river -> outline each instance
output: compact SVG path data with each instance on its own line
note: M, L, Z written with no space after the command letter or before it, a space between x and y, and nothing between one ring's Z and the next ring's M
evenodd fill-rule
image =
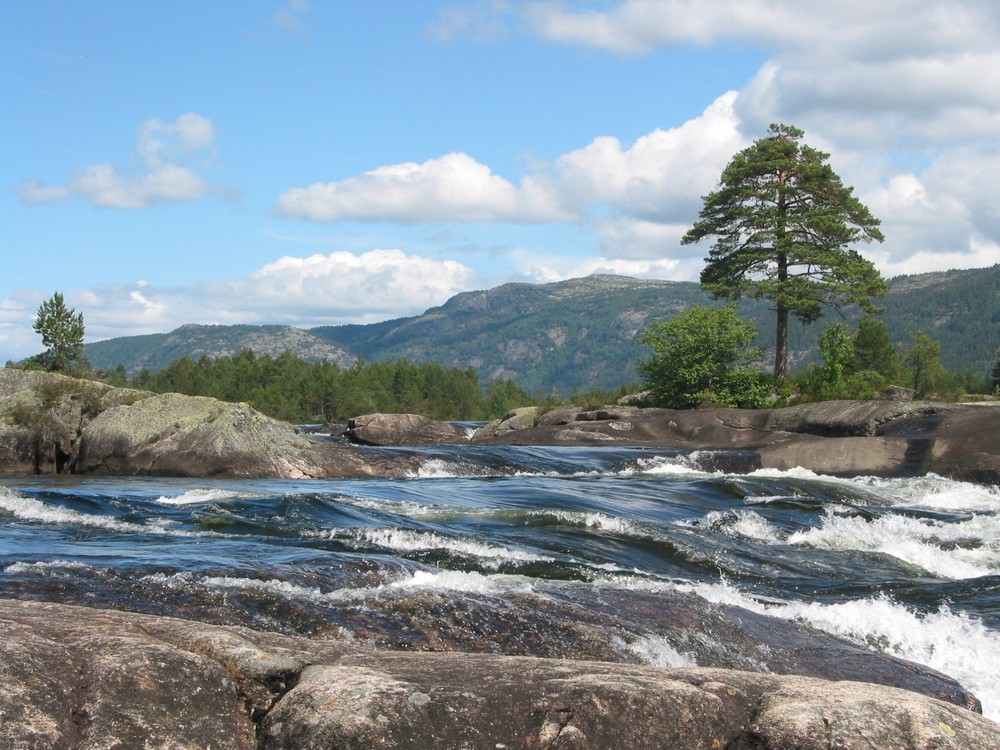
M863 646L919 662L954 677L981 699L986 717L1000 718L1000 490L931 476L910 479L832 478L801 470L787 472L740 469L740 456L637 448L475 447L420 449L421 469L410 478L319 481L134 478L8 478L0 481L0 595L165 614L318 637L358 640L394 648L446 648L559 656L557 644L575 642L581 656L676 666L697 664L697 655L661 633L646 612L660 597L684 593L817 627Z

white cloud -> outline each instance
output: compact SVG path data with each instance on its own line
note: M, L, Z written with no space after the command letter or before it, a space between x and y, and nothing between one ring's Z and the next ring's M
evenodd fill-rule
M771 121L783 121L847 138L853 134L869 142L890 143L904 137L954 142L996 134L1000 118L1000 5L976 0L880 0L842 0L836 3L803 3L798 0L622 0L601 11L574 5L536 0L518 6L531 28L546 39L634 55L681 43L716 44L753 44L774 54L755 81L743 91L736 109L753 131L762 132Z
M570 216L554 205L544 186L530 177L519 189L465 153L452 153L421 163L404 163L376 168L361 175L341 181L288 190L279 197L275 212L279 216L322 222L345 220L383 220L411 223L501 221L538 221L566 219Z
M969 0L845 0L835 3L804 3L794 0L623 0L606 4L529 0L515 6L533 31L547 40L634 55L687 42L703 45L752 44L772 56L731 102L732 155L740 132L746 142L763 134L771 122L792 122L806 130L806 141L833 153L832 165L883 221L886 244L860 248L886 274L993 263L1000 238L1000 211L995 200L1000 185L1000 4ZM609 138L562 158L585 200L598 194L598 185L611 193L599 197L621 213L612 224L598 225L603 254L637 258L656 244L643 242L644 220L668 225L694 220L701 188L686 194L657 179L668 160L652 148L659 134L654 132L627 150ZM702 157L707 179L725 164L709 154ZM648 175L628 166L630 151L650 165ZM586 158L585 170L572 163L578 156ZM679 249L672 245L668 253L679 259Z
M739 130L739 123L733 110L736 92L721 95L702 115L670 130L656 130L626 147L613 137L598 137L588 146L561 156L556 163L556 189L560 203L576 206L580 212L595 204L604 204L633 217L670 221L687 220L697 213L702 195L714 187L724 166L734 153L747 144Z
M323 222L346 220L384 220L408 223L507 221L526 222L579 220L600 205L638 217L678 220L696 213L700 194L711 189L728 158L744 144L733 109L735 91L720 96L702 115L673 130L657 130L626 146L614 137L599 137L587 146L561 156L549 172L543 169L524 177L519 188L464 153L453 153L421 163L405 163L377 168L353 178L288 190L280 196L274 213L284 217Z
M390 249L380 249L358 254L339 252L301 257L284 257L263 267L246 278L178 287L156 287L145 282L66 291L67 304L84 314L87 342L108 338L168 331L186 323L223 324L287 324L302 327L348 323L364 323L418 314L471 287L474 275L471 269L454 260L439 261ZM15 360L41 351L40 341L31 328L38 305L48 296L40 291L20 291L10 299L0 300L0 351Z
M202 199L221 190L198 174L189 163L193 157L213 149L214 127L210 120L195 113L186 113L170 124L154 118L142 123L134 150L135 168L127 169L108 163L87 166L74 170L70 175L65 186L51 186L35 181L29 181L16 192L21 200L28 203L50 202L74 194L97 206L120 209L139 209L165 203L175 203Z
M61 186L53 186L37 181L29 181L14 192L22 202L30 204L36 204L52 202L63 199L69 196L70 192L68 188Z

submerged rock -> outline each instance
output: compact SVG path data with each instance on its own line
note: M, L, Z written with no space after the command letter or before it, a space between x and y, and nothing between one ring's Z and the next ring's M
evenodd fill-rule
M605 750L643 748L757 750L876 750L957 748L1000 749L1000 726L966 708L896 688L860 683L707 668L671 669L588 661L569 661L481 654L385 652L338 642L312 640L166 618L34 602L0 601L0 750L31 748L195 747L206 750L263 750L325 748L591 748Z

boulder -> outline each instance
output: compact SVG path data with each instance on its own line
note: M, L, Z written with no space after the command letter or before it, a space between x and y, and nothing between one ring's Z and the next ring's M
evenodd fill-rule
M500 418L492 421L477 430L471 439L475 442L482 439L499 437L509 433L532 427L540 412L539 407L521 407L509 411Z
M362 453L354 447L308 438L291 425L262 415L247 405L178 394L155 394L52 374L0 368L0 473L10 475L75 473L86 474L301 478L408 475L417 469L416 458L375 453Z
M420 415L375 413L355 417L349 420L345 436L352 442L365 445L382 446L460 444L469 443L469 434L466 429L450 422L436 421Z
M961 706L895 688L862 683L707 668L680 669L483 654L386 652L345 642L313 640L167 618L35 602L0 600L0 750L28 748L101 749L132 747L225 750L340 748L526 748L530 749L589 748L604 750L643 748L757 750L929 750L949 747L1000 750L1000 726Z

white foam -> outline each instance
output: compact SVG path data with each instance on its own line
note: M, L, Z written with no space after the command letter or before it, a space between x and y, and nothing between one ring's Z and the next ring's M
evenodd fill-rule
M227 501L251 496L220 489L197 489L188 491L176 496L162 496L156 499L156 502L167 505L174 505L178 506L192 504Z
M714 473L708 472L701 468L698 463L701 452L696 452L689 454L674 456L658 456L647 458L639 458L636 469L623 470L622 475L638 473L660 476L685 475L701 475L706 476Z
M860 484L871 487L877 492L880 499L893 505L935 510L945 512L1000 513L1000 487L980 485L952 480L933 474L929 474L920 478L897 479L863 478L856 481Z
M678 652L666 638L653 634L647 634L630 641L615 637L612 641L612 646L622 653L636 657L643 663L658 667L681 668L698 666L693 654Z
M457 464L441 459L428 459L422 461L414 475L417 478L454 478L462 475Z
M767 543L776 543L782 541L782 535L779 529L758 513L750 510L738 509L729 511L711 511L701 519L685 519L677 522L678 526L697 528L707 527L733 538L744 538Z
M83 563L75 561L70 561L54 560L56 561L22 562L14 563L4 567L2 572L10 574L28 574L36 572L41 572L45 573L50 571L69 570L78 570L93 569L92 567Z
M122 532L143 533L150 531L148 527L142 525L115 519L110 517L94 515L56 506L51 506L36 500L15 494L0 493L0 509L21 520L56 525L71 525L105 529Z
M441 550L448 553L477 558L495 568L507 562L551 562L553 558L500 546L487 544L464 538L449 537L432 532L394 528L360 529L353 532L354 537L362 541L394 551L411 552Z
M788 539L789 544L839 551L853 550L879 553L891 556L936 575L952 579L965 579L1000 573L1000 527L997 516L975 516L963 522L946 522L900 515L886 515L870 520L857 516L845 516L832 512L827 512L820 527L793 533Z
M650 536L649 532L640 525L627 519L598 512L575 511L552 509L530 511L529 516L545 518L554 518L563 524L584 527L600 531L642 538L646 538Z
M930 614L919 614L883 596L832 604L797 602L764 602L741 593L723 581L718 584L679 585L676 589L693 591L709 601L739 606L759 613L805 623L865 647L928 666L953 678L981 700L985 717L1000 721L1000 679L994 666L1000 662L1000 633L986 627L980 620L944 607Z

